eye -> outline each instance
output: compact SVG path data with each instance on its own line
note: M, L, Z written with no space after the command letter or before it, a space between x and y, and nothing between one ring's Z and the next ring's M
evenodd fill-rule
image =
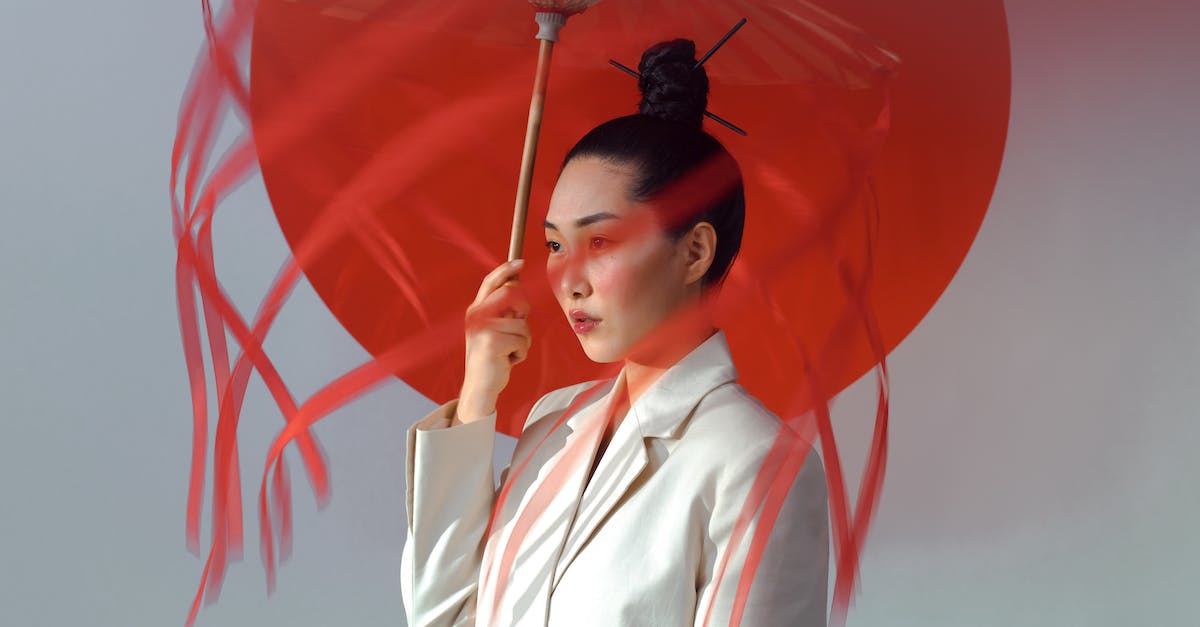
M593 249L600 249L606 247L612 242L606 238L602 237L593 237L590 241Z
M558 251L559 243L552 240L544 242L546 247L551 253Z

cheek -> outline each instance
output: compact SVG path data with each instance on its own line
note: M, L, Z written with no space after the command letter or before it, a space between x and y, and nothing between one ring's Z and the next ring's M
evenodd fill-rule
M563 270L560 263L556 261L551 257L547 259L545 270L545 276L551 292L556 298L561 300L561 279Z
M594 259L588 272L594 292L602 298L609 307L621 307L627 302L633 277L629 265L620 258L608 257Z
M660 259L651 251L628 250L623 253L596 260L591 275L593 286L598 295L602 296L610 310L625 311L659 310L659 303L665 295L669 273L665 271L664 261Z

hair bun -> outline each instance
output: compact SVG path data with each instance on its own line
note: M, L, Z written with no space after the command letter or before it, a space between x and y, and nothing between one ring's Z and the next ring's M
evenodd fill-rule
M700 128L707 103L708 81L705 68L696 66L694 41L686 39L677 39L653 45L644 52L638 67L640 75L638 85L642 95L639 113L677 122Z

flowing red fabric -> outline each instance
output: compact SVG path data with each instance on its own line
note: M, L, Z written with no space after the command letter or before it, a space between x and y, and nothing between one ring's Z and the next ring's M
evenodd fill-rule
M531 8L520 0L418 1L414 2L231 0L216 14L202 1L206 40L181 103L170 180L179 317L194 424L185 540L198 554L206 461L212 455L212 531L201 583L187 620L194 622L202 599L216 600L229 562L242 556L243 540L237 426L251 373L258 372L286 423L269 449L259 491L260 551L271 589L276 562L291 552L291 488L283 450L294 442L320 506L330 498L326 457L308 427L395 375L438 403L454 397L462 380L463 312L483 274L502 260L536 53ZM1000 0L960 6L935 0L919 0L896 7L861 0L693 2L686 11L663 0L607 0L570 19L555 50L526 241L535 242L559 162L573 141L600 121L632 112L638 96L632 79L608 66L609 58L634 66L646 45L685 36L703 50L743 16L750 22L706 64L712 86L709 110L749 130L744 138L710 127L737 159L745 179L748 209L742 248L717 305L744 386L786 421L736 522L733 546L750 543L739 582L722 583L732 546L719 567L718 585L736 585L734 623L739 621L772 527L814 437L819 439L828 482L835 564L833 624L843 622L883 484L888 434L888 353L919 322L956 272L984 215L1002 155L1008 110L1007 37ZM260 170L291 253L250 321L235 308L218 279L210 229L221 200ZM375 357L301 402L294 398L262 344L300 277L308 280L340 322ZM549 390L612 373L585 358L547 289L531 289L534 349L501 396L499 430L516 436L534 400ZM848 491L828 409L829 398L874 367L879 407L858 494ZM657 199L667 211L685 216L729 183L715 170L684 179ZM210 452L204 339L219 407ZM521 280L531 286L547 280L539 247L533 246ZM217 134L231 112L247 127L218 155ZM516 461L493 511L493 520L529 459ZM585 455L567 454L549 477L560 482ZM516 532L500 554L502 574L510 568L521 537ZM528 507L513 528L527 531L541 511ZM498 602L504 577L480 589ZM241 349L231 360L228 337Z

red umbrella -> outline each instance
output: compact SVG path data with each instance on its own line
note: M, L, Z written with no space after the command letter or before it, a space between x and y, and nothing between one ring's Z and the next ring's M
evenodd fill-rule
M507 233L534 68L532 11L524 3L499 1L386 3L376 0L294 1L234 2L227 19L210 22L210 42L182 108L174 172L184 174L184 200L176 210L180 252L180 310L202 447L203 379L193 283L199 288L222 407L215 450L214 545L206 571L213 599L228 551L240 551L240 516L235 444L237 410L251 366L262 374L289 424L269 455L276 470L273 495L287 551L288 493L280 450L295 436L320 499L328 497L323 460L306 427L393 373L438 403L456 396L462 375L462 313L483 273L498 264ZM555 52L530 206L535 214L525 238L537 241L538 210L544 213L557 164L573 141L599 121L633 112L638 97L632 79L608 65L609 58L632 66L649 43L686 36L705 49L744 16L748 25L706 65L712 87L709 109L747 130L745 138L714 124L710 129L738 159L746 179L747 219L743 247L722 295L721 318L744 386L787 420L815 409L830 483L840 568L838 593L844 601L879 488L886 445L886 371L880 367L881 414L857 509L851 517L824 402L883 359L918 323L951 279L980 225L996 177L1007 123L1008 87L1007 37L1000 0L965 7L929 0L894 7L858 0L698 3L610 0L569 19ZM219 289L206 228L219 199L257 165L293 253L254 324L246 324ZM376 358L301 404L294 402L260 344L301 270L342 325ZM550 291L531 289L535 349L513 376L501 399L499 429L515 435L531 403L548 390L600 376L558 316ZM222 158L202 192L198 182L225 102L248 117L252 131ZM198 481L194 471L189 509L189 545L198 546ZM220 329L235 335L246 356L231 372ZM537 286L541 247L527 248L526 283ZM268 574L275 564L269 526L263 528ZM249 82L239 74L251 25ZM259 516L268 519L265 478ZM896 57L904 58L903 69L892 79Z

